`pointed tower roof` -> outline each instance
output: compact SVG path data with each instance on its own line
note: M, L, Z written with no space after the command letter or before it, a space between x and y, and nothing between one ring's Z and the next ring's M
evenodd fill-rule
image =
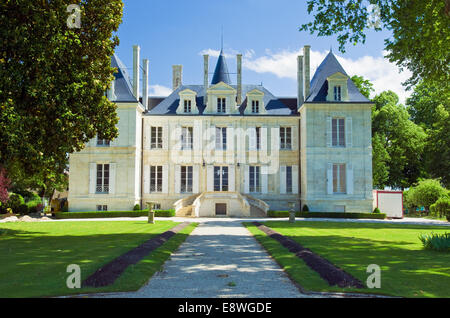
M211 85L217 84L218 83L222 81L223 82L229 85L231 85L231 81L230 79L228 70L224 54L223 53L223 49L221 49L219 57L216 66L211 83Z
M327 92L328 88L328 83L327 78L335 73L339 72L348 77L347 84L349 100L347 101L354 102L370 102L365 96L360 93L358 89L343 68L331 50L328 54L317 69L311 81L311 85L310 94L305 101L310 102L319 102L326 101Z
M127 70L125 66L115 53L111 58L111 66L118 69L114 75L115 79L114 83L115 87L114 89L114 93L116 97L115 102L136 102L137 98L134 96L130 79Z

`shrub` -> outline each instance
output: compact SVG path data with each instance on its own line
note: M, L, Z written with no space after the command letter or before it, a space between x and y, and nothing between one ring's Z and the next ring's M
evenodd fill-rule
M12 193L14 194L11 194L7 203L7 206L13 210L14 212L18 212L19 206L25 204L25 202L23 198L20 194Z
M309 212L309 207L305 204L302 209L303 212Z
M17 212L21 215L25 215L29 213L29 209L27 205L26 204L22 204L18 207Z
M376 214L370 213L342 212L296 212L296 217L313 218L340 218L363 219L384 219L387 215L383 213ZM279 218L284 217L289 217L289 211L268 211L267 217L275 217Z
M133 211L136 211L141 210L140 207L140 205L139 204L135 204L134 209L133 207Z
M377 207L373 210L373 213L381 213L380 209Z
M148 216L148 210L139 210L137 211L104 211L98 212L100 211L78 212L58 212L54 213L56 219L67 219L90 218L102 218L125 217L139 217ZM171 217L175 216L175 210L155 210L155 217Z
M426 179L418 182L417 186L411 188L406 192L405 201L408 208L413 207L419 207L424 206L428 212L429 211L429 207L436 202L439 198L447 195L447 190L440 184L439 180L435 179Z
M449 222L450 220L450 198L446 197L440 197L435 203L430 206L430 212L434 215L440 217L446 217Z
M446 252L450 251L450 233L438 234L433 233L429 234L423 234L419 235L419 239L421 240L425 249L428 249L442 252Z

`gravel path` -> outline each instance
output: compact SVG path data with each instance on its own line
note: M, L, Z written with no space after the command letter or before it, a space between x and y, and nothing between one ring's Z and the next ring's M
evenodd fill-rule
M268 298L281 298L308 297L300 292L278 265L256 241L240 221L228 222L219 220L201 223L164 265L163 270L155 274L146 285L136 292L95 295L89 297L159 297L188 298L193 297L218 298L237 297Z

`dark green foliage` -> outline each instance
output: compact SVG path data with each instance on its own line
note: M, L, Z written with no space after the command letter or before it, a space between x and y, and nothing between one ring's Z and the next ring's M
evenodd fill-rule
M15 214L16 212L17 214L19 207L19 206L23 205L25 202L23 198L20 194L12 193L14 194L11 194L7 203L7 207L11 208Z
M141 210L140 207L140 205L139 204L135 204L134 209L133 207L133 211L136 211Z
M313 218L340 218L363 219L382 219L386 218L386 214L382 213L377 214L369 213L342 212L300 212L296 212L296 217ZM274 217L278 218L285 217L289 217L289 211L268 211L267 216L270 217Z
M435 203L430 206L430 211L432 215L434 215L438 217L446 217L449 222L450 220L450 199L448 196L444 196L440 198L435 202Z
M381 213L380 209L377 207L373 210L373 213Z
M450 251L450 233L438 234L432 233L430 234L423 234L419 235L419 239L422 241L424 248L441 252L446 252Z
M20 214L21 215L25 215L29 213L29 209L27 205L25 204L21 204L18 208L16 212Z
M302 209L303 212L309 212L309 207L305 204Z

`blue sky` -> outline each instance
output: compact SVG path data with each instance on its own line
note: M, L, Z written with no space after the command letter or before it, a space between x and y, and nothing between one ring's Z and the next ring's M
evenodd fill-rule
M312 21L312 17L307 14L306 1L292 0L141 0L125 0L123 21L118 32L120 44L115 51L128 68L132 66L132 45L137 44L141 46L141 58L148 58L150 62L150 90L152 95L163 95L170 92L172 80L172 64L183 64L183 84L201 84L203 80L203 52L210 53L210 73L214 70L216 59L221 43L221 30L223 26L224 40L224 48L230 73L236 73L236 53L244 54L243 73L243 83L248 84L262 84L277 96L296 96L296 56L300 54L303 45L311 45L311 67L313 72L331 47L349 75L361 75L374 81L376 92L388 89L394 90L403 101L406 95L400 83L409 77L406 72L399 74L396 67L383 58L384 38L390 35L386 32L368 32L365 44L347 45L345 54L339 53L336 37L318 37L305 32L299 32L298 27L303 23ZM235 83L235 75L231 75L231 79Z

